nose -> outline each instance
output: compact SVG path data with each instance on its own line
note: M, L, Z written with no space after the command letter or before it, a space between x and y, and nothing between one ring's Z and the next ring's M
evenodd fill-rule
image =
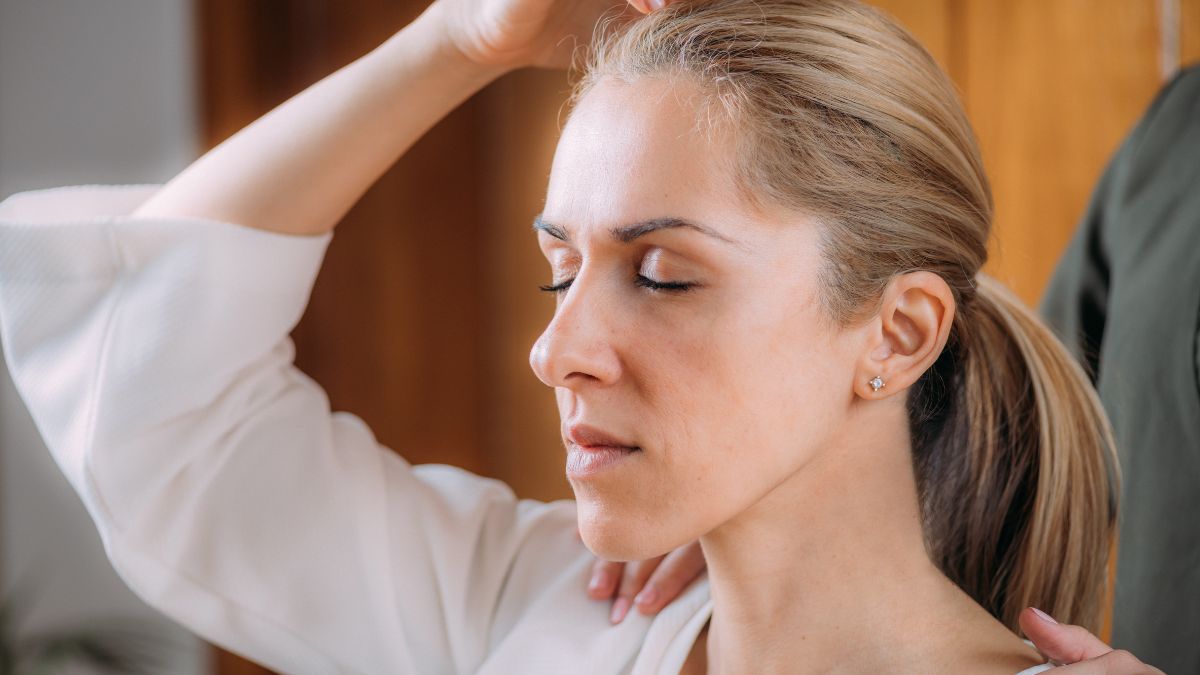
M606 302L602 295L589 288L581 272L560 302L550 323L534 344L530 353L530 365L540 380L548 386L575 388L587 382L610 384L617 380L620 370L620 361L613 344L613 326L618 325L612 311L612 303Z

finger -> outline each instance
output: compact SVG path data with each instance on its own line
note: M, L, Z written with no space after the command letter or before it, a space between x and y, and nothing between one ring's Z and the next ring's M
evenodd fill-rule
M1104 655L1112 651L1109 646L1082 627L1058 623L1048 615L1030 606L1019 614L1019 626L1044 656L1059 663L1070 664Z
M659 565L666 556L659 556L646 560L626 563L624 571L610 617L612 624L620 623L625 617L632 606L634 598L643 587L647 579Z
M1142 662L1129 652L1124 650L1112 650L1106 654L1071 665L1053 669L1055 675L1063 674L1068 675L1163 675L1162 671Z
M628 0L628 3L643 14L647 14L655 10L660 9L670 3L673 0Z
M645 586L634 599L635 607L645 615L651 615L659 611L673 600L690 584L699 576L707 565L701 548L698 541L670 552L649 578Z
M608 561L597 559L592 566L592 572L587 589L588 595L593 599L599 600L611 598L616 589L618 581L621 577L625 563Z

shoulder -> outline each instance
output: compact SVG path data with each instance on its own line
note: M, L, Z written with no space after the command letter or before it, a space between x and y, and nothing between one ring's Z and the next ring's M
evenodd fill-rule
M1048 662L1022 670L1015 675L1035 675L1036 673L1040 673L1055 667L1052 663ZM1022 641L1032 649L1036 650L1036 647L1033 642L1027 639L1022 639Z
M1191 157L1194 146L1200 142L1200 66L1194 66L1181 71L1162 87L1131 135L1129 145L1130 160L1136 164L1160 165L1164 157ZM1184 164L1189 166L1193 163L1188 161Z

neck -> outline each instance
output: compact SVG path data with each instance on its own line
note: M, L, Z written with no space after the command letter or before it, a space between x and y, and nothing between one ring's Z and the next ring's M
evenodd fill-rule
M930 561L925 551L903 407L891 406L898 410L872 410L875 419L848 424L854 435L841 438L750 508L700 539L707 562L714 611L706 640L709 673L797 672L797 663L807 670L887 670L931 635L954 634L938 608L960 608L965 597Z

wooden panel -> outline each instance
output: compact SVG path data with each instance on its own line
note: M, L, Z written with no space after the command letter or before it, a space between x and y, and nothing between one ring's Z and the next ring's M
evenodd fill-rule
M297 347L297 364L327 390L333 410L348 410L363 418L380 441L414 463L443 462L487 474L479 428L481 345L479 289L485 286L478 261L483 188L479 179L479 103L473 99L436 126L366 193L338 227L304 318L293 334ZM377 0L333 3L323 0L211 0L199 4L204 137L210 147L325 75L367 52L417 15L426 3ZM241 674L270 672L227 653L217 653L216 673Z
M1180 39L1180 54L1181 62L1184 66L1200 64L1200 0L1180 0L1180 19L1179 23Z
M306 316L295 332L298 364L328 390L333 408L352 411L365 419L383 444L402 450L413 461L446 461L479 470L485 468L478 449L476 380L479 371L477 266L460 264L479 256L476 235L480 207L477 165L477 103L470 101L435 127L365 195L338 227ZM204 76L206 137L211 146L311 83L369 50L417 14L420 5L370 0L351 3L281 0L246 3L224 0L206 3L208 33L218 36ZM227 45L237 38L251 45Z
M955 7L954 0L870 0L872 4L889 13L913 34L947 72L953 75L955 48L959 36L952 31Z
M553 391L536 378L529 365L530 348L554 314L554 298L535 287L550 282L549 269L530 226L543 204L552 157L559 134L558 118L568 91L565 73L527 70L504 79L485 93L488 113L485 169L488 180L483 266L486 279L483 322L486 339L485 375L482 379L487 404L482 409L486 431L483 438L493 474L513 487L517 495L544 500L574 497L564 474L565 452L559 435L559 420Z
M974 0L877 0L873 3L891 13L921 41L955 81L980 141L997 205L992 261L987 270L1009 283L1030 304L1036 303L1062 250L1073 231L1104 164L1160 87L1158 17L1155 0L1062 0L1058 2ZM1181 0L1182 51L1185 63L1200 56L1200 0Z
M1081 215L1090 193L1115 148L1142 113L1160 86L1157 22L1155 0L1062 0L1048 4L1039 0L969 0L959 16L965 39L962 89L966 92L966 108L977 132L996 199L993 259L987 270L1010 285L1027 303L1035 304Z
M212 674L217 675L274 675L274 671L224 650L214 649L212 664Z

